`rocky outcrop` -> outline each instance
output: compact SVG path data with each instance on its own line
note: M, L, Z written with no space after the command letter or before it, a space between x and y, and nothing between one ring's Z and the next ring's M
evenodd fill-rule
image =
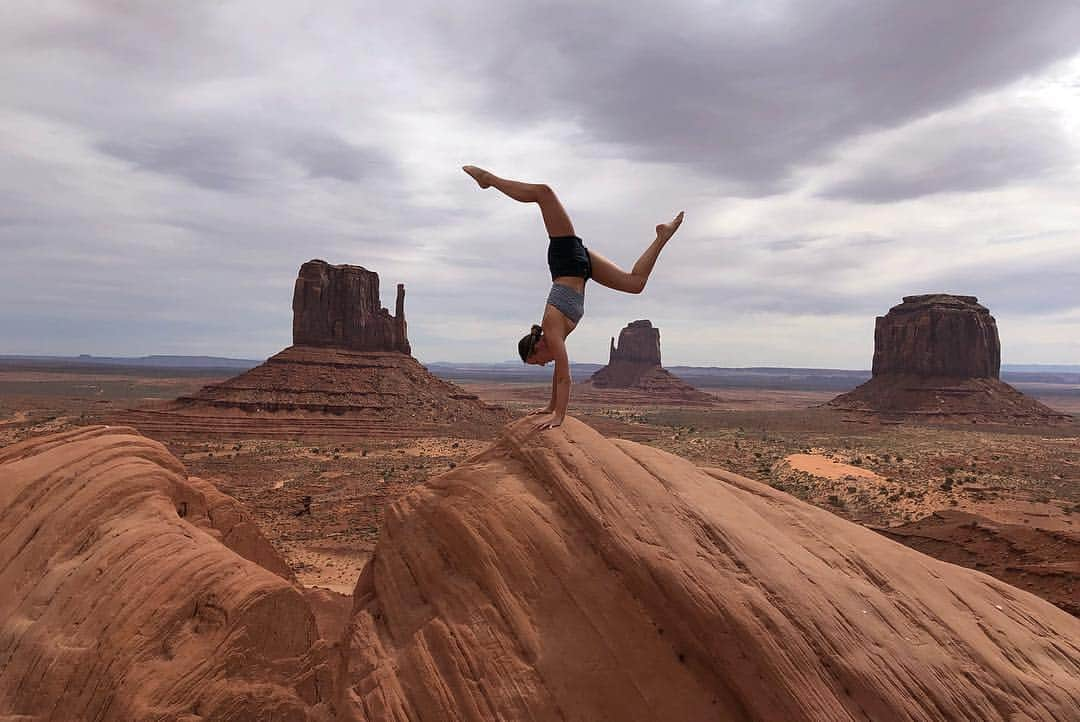
M161 445L123 427L88 427L23 442L0 450L0 632L0 717L38 722L80 720L328 720L333 681L326 642L321 641L311 609L283 562L236 502L200 480L188 479L181 464Z
M620 331L617 347L613 337L609 352L609 364L619 362L644 365L661 366L660 336L659 329L653 327L650 320L637 320L630 323Z
M560 428L539 433L531 418L511 424L497 443L447 474L429 480L390 508L374 555L358 581L347 623L341 627L342 599L300 589L251 559L268 551L249 537L242 509L203 482L193 482L164 447L125 428L91 427L34 439L0 451L0 717L37 722L77 720L257 720L363 722L419 720L816 720L1066 720L1080 705L1080 621L1042 599L972 570L937 561L768 486L715 468L707 472L658 449L604 437L570 417ZM333 648L320 639L311 604L319 606L330 637L343 636ZM230 539L248 550L247 558L229 548Z
M558 430L537 432L529 419L515 423L490 450L416 490L389 510L373 559L358 582L341 693L353 706L352 720L456 719L707 720L1065 720L1080 707L1080 620L1034 596L978 572L940 562L763 484L722 471L704 472L683 459L632 442L606 439L570 417Z
M619 389L630 390L648 394L652 400L697 402L706 404L715 402L714 397L698 390L661 367L660 332L649 320L635 320L621 330L617 346L613 337L611 341L608 364L594 373L584 386L586 392L590 389L602 390Z
M293 344L305 346L325 346L362 351L411 353L404 311L404 285L398 283L394 317L381 305L378 274L356 265L331 265L321 260L312 260L302 264L294 289L293 304Z
M510 418L507 410L490 406L457 385L434 376L413 357L397 352L359 352L341 349L290 346L251 370L223 382L209 385L192 395L181 397L165 407L129 410L115 416L115 420L135 426L145 433L158 438L201 436L277 438L324 437L344 438L409 437L451 434L464 437L488 437Z
M895 419L911 418L952 421L1024 423L1056 423L1070 418L1026 396L1000 380L1000 346L996 321L975 297L943 294L904 297L903 302L876 320L872 378L861 386L830 401L829 406L849 412L880 415Z
M316 259L302 265L293 298L294 343L262 364L222 383L211 384L166 406L128 410L110 417L111 421L132 425L157 438L195 436L291 438L332 436L336 438L424 436L451 433L460 436L488 437L510 418L507 410L491 407L453 383L437 378L411 356L406 334L403 285L398 286L395 317L379 306L378 275L361 267L349 265L332 266Z
M905 296L902 303L893 307L886 315L875 319L875 348L872 367L874 375L893 374L974 378L1000 378L1000 346L996 322L987 308L979 304L976 297L944 294Z

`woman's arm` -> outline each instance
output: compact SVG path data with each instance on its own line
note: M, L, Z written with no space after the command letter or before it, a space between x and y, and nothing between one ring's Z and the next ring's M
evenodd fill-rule
M556 380L557 378L555 373L553 370L551 397L547 407L529 412L529 416L551 413L555 410L556 406L557 386Z
M555 334L546 337L548 346L551 350L554 357L555 367L553 375L552 404L554 416L549 422L543 425L540 429L553 428L562 424L566 413L570 394L570 387L572 382L567 352L564 339Z

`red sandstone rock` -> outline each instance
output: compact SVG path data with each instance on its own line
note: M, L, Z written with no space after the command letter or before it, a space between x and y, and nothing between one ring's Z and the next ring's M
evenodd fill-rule
M390 508L374 556L357 585L351 633L346 643L340 714L349 720L686 720L876 720L1070 720L1080 706L1080 620L1037 597L985 575L933 559L770 487L717 469L707 474L683 459L632 442L607 439L570 417L560 429L539 433L531 419L516 422L493 447L449 473L433 479Z
M294 344L257 367L221 383L208 386L165 407L134 409L115 414L110 420L134 426L155 437L198 436L283 438L318 437L401 437L452 434L460 437L488 437L510 418L506 409L491 407L453 383L437 378L412 357L406 335L403 284L398 286L395 317L379 306L379 275L361 267L349 265L332 266L318 259L302 265L296 284L293 301Z
M225 437L258 436L262 438L335 437L400 437L440 435L487 438L510 418L507 410L490 406L455 384L436 377L411 356L395 352L360 352L344 349L290 346L260 365L231 379L205 387L191 396L182 397L166 407L130 410L115 416L116 421L133 425L149 435L165 438L209 434Z
M698 390L661 367L660 337L659 329L653 327L649 320L638 320L632 322L621 330L617 347L613 338L611 342L608 364L593 374L587 382L587 388L598 389L630 389L640 392L646 392L656 400L710 403L715 401L714 397Z
M33 439L0 450L0 680L0 718L40 722L164 720L329 720L333 682L325 643L320 640L313 614L282 560L234 501L203 481L187 479L183 466L161 446L128 428L98 426Z
M973 296L932 294L908 297L876 321L872 379L851 391L829 401L831 407L853 412L882 415L886 417L986 422L1029 423L1056 423L1070 418L1026 396L999 379L1000 347L995 319Z
M899 373L926 376L980 378L999 378L1000 362L1000 346L996 322L986 307L977 303L977 297L943 294L905 296L902 303L892 308L885 316L877 318L875 328L875 350L873 360L873 375Z
M392 316L381 306L378 274L355 265L331 265L321 260L312 260L302 264L295 286L293 300L293 341L294 345L325 346L363 351L394 351L411 354L404 312L404 284L397 285L396 315Z
M977 572L937 561L763 484L717 469L706 470L654 448L603 437L574 418L542 434L531 417L512 424L496 444L448 474L436 477L390 508L374 555L357 584L342 641L331 650L318 636L308 601L293 584L224 546L244 525L242 509L204 484L185 478L183 467L161 446L125 428L92 427L36 438L0 451L0 718L37 721L252 720L367 722L418 720L688 720L876 720L1067 720L1080 706L1080 621L1038 597ZM340 628L343 599L308 590L330 629Z
M655 366L661 366L660 337L659 329L653 327L650 320L637 320L630 323L620 331L617 347L613 337L609 353L609 363L620 361Z

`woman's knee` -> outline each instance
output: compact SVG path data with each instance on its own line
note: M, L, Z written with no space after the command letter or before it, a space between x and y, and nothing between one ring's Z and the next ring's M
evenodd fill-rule
M535 184L535 190L537 201L543 203L546 201L550 201L557 200L557 196L551 187L546 184Z

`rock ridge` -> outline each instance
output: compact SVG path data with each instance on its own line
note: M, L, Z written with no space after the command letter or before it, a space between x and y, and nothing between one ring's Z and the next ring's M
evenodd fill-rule
M758 482L720 470L702 471L683 459L633 442L607 439L570 417L557 431L538 433L531 419L513 423L493 447L411 493L389 510L375 553L357 584L352 624L344 648L343 689L356 704L356 720L439 719L800 720L1063 720L1080 707L1080 621L1038 597L977 572L940 562Z

